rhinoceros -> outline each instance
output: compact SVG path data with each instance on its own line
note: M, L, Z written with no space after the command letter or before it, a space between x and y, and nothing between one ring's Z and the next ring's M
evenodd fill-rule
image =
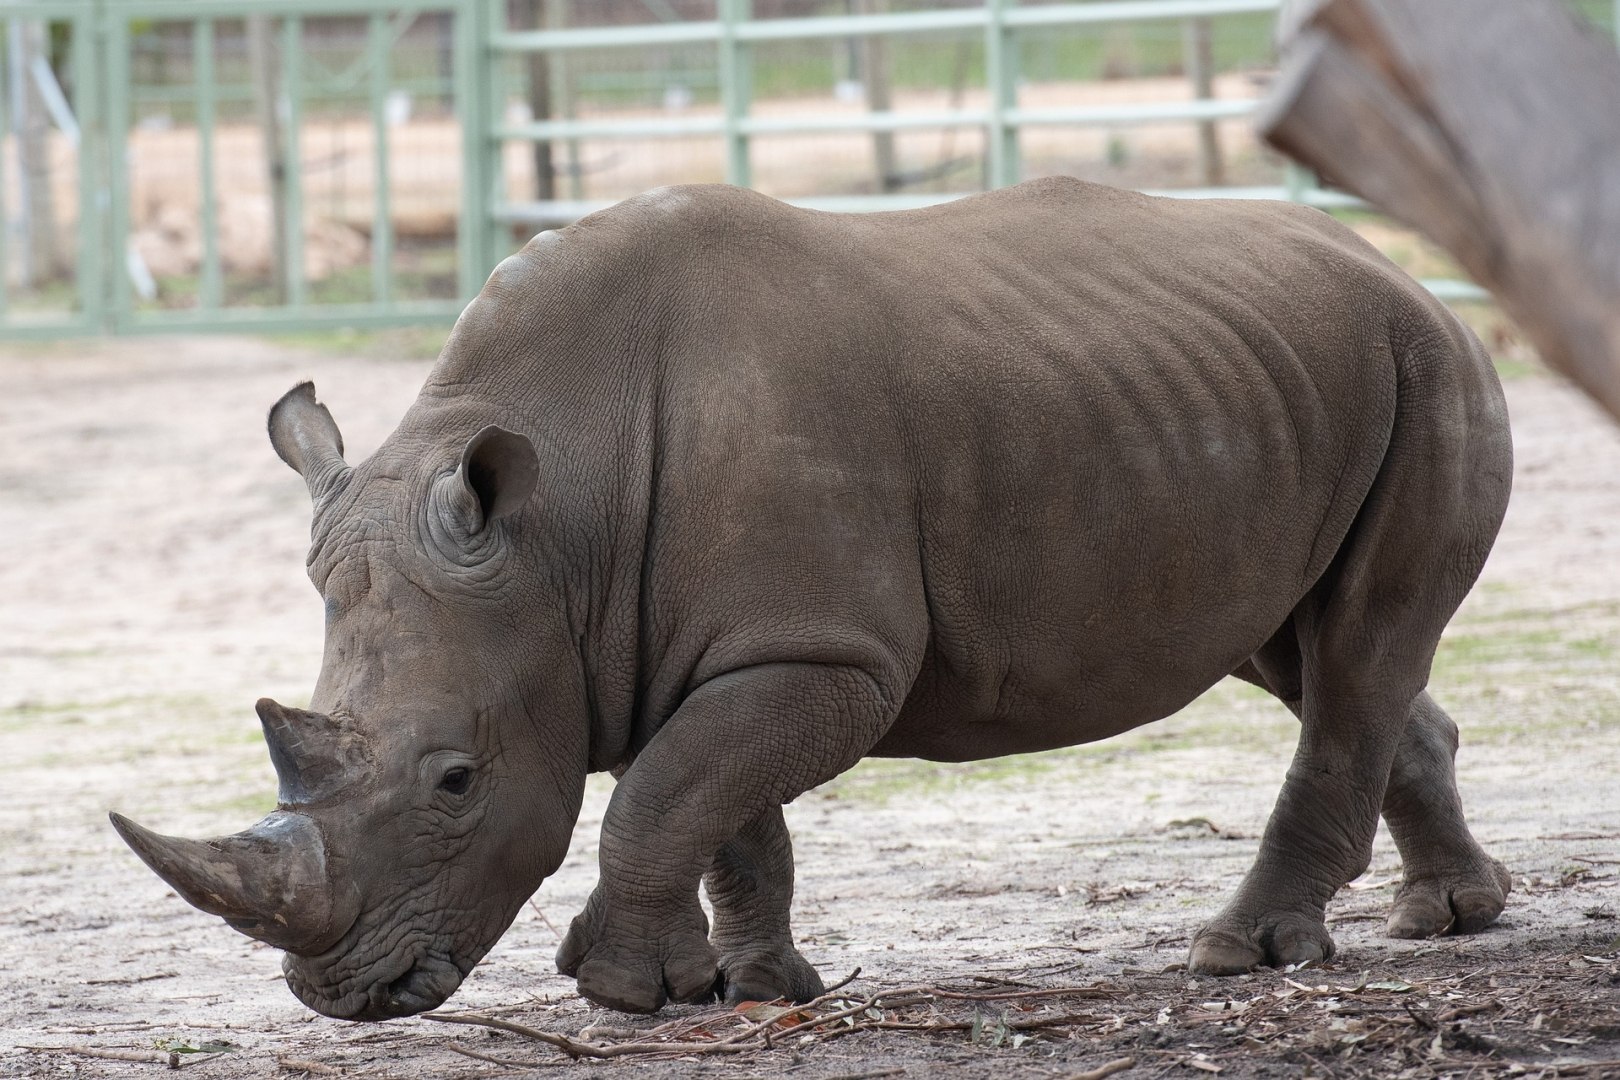
M1172 714L1229 673L1263 687L1299 716L1302 737L1252 866L1233 898L1192 937L1188 970L1217 975L1331 957L1324 905L1366 867L1381 812L1405 867L1386 930L1398 938L1480 930L1501 912L1511 880L1466 827L1452 767L1458 729L1425 690L1439 637L1487 558L1510 494L1511 444L1502 394L1487 353L1460 320L1355 234L1316 210L1271 202L1164 200L1066 179L1046 179L934 208L857 216L812 212L723 185L663 188L537 237L498 267L456 324L418 399L374 456L349 466L335 421L307 382L286 393L268 415L273 449L306 480L314 505L308 572L326 605L324 662L308 709L257 703L279 784L279 809L245 832L207 842L165 837L113 815L119 833L185 900L284 952L286 982L310 1008L334 1017L373 1021L423 1011L448 998L565 855L589 772L617 775L601 832L599 882L556 957L589 1000L636 1014L709 997L806 1000L823 987L789 930L794 866L782 805L871 755L969 761L1099 740Z

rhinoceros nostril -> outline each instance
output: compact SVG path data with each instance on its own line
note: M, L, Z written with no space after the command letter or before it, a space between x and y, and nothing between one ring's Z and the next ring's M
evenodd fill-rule
M445 979L447 972L436 967L430 969L415 965L388 984L386 994L388 1014L395 1016L408 1015L432 1009L441 1004L459 984L459 978Z

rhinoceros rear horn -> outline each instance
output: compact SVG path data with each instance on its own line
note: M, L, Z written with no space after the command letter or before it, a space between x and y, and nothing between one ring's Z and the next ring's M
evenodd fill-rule
M270 440L278 456L305 478L313 499L319 500L350 470L343 458L343 443L340 431L326 406L317 402L313 383L306 381L297 385L280 398L270 410L268 424Z
M244 832L204 841L170 837L151 832L116 813L110 814L111 823L127 845L186 901L203 911L220 917L242 933L291 952L312 956L330 948L348 927L347 912L340 911L328 878L324 845L318 826L307 816L277 810Z
M269 698L261 698L255 706L279 784L278 800L283 806L309 803L332 795L351 779L360 762L360 753L355 736L325 714L284 706Z

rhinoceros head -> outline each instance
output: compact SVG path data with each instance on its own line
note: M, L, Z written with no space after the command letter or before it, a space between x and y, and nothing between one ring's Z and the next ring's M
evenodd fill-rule
M377 1020L431 1009L446 999L510 924L523 903L562 860L581 801L589 749L584 722L542 723L582 676L562 619L549 631L535 614L547 605L544 575L516 555L522 510L535 489L539 468L533 445L521 435L450 416L438 429L472 431L459 438L395 440L358 468L345 464L338 428L307 382L285 395L270 413L271 443L308 483L316 507L309 573L327 603L323 669L308 711L261 699L257 709L279 782L279 809L243 833L206 841L163 837L114 814L113 823L127 843L186 900L244 933L286 950L283 967L290 987L311 1008L336 1018Z

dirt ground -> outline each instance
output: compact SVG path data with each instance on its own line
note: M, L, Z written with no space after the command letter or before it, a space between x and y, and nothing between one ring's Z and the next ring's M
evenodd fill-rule
M310 1015L282 985L278 956L182 903L123 847L105 821L110 808L164 831L202 835L237 830L271 807L274 781L251 705L261 694L304 703L320 664L321 608L302 570L309 512L303 483L276 459L262 434L265 407L298 378L314 376L356 460L377 444L412 398L428 363L384 358L386 340L344 356L252 340L190 338L8 348L0 357L0 909L0 1076L154 1076L174 1062L198 1077L474 1077L522 1074L844 1078L890 1076L1072 1077L1128 1057L1122 1077L1620 1075L1620 432L1554 379L1512 362L1508 390L1518 444L1517 489L1497 552L1442 647L1432 687L1462 725L1461 783L1477 834L1514 872L1514 894L1500 924L1478 937L1395 943L1379 934L1400 868L1383 834L1370 870L1329 908L1340 953L1328 968L1194 981L1178 969L1190 935L1233 889L1251 857L1293 746L1294 722L1254 691L1226 682L1175 718L1098 746L965 766L871 762L788 807L798 849L797 935L830 982L860 969L842 997L873 1004L728 1056L713 1049L746 1021L715 1005L631 1019L586 1006L551 964L558 934L593 885L596 833L611 782L593 779L569 859L447 1006L571 1037L593 1024L597 1043L676 1039L664 1056L580 1063L529 1036L418 1019L357 1026Z

